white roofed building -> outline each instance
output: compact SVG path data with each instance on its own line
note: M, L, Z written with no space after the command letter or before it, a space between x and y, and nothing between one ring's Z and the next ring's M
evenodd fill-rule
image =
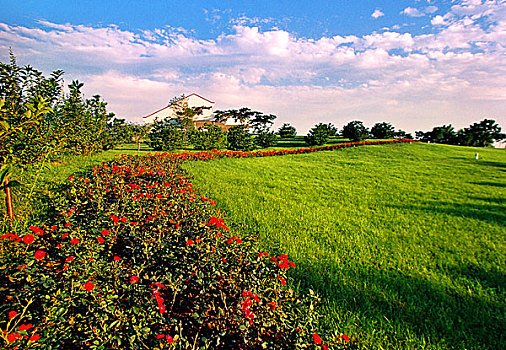
M240 125L234 119L230 118L223 123L218 123L214 121L214 108L215 102L207 99L195 93L193 93L172 103L167 106L144 117L143 116L143 121L148 124L153 123L158 120L168 119L166 118L172 119L177 117L176 112L181 110L182 107L201 109L201 114L196 114L193 118L194 126L197 128L207 123L210 124L214 124L220 126L224 131L235 125Z

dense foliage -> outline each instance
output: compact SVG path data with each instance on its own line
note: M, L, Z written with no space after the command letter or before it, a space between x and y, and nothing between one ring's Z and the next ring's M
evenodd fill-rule
M351 121L343 127L342 134L342 136L356 142L356 141L360 141L365 139L369 137L369 132L368 128L365 127L362 121Z
M278 135L282 138L292 138L296 136L297 135L296 128L287 123L284 123L278 130Z
M207 124L192 133L191 138L191 142L196 150L202 150L221 149L225 147L227 143L227 136L218 125Z
M180 126L175 120L169 119L162 119L154 122L151 126L150 132L149 134L148 145L156 151L170 151L182 148L185 144L184 136L184 132Z
M305 137L305 141L307 145L313 146L317 145L320 146L326 143L331 135L330 136L330 131L328 126L327 124L319 123L312 128Z
M274 131L262 131L257 134L257 135L255 139L255 143L260 147L262 148L266 148L274 146L277 144L277 140L278 138Z
M82 154L86 155L112 147L128 137L125 133L125 121L116 121L112 119L114 114L106 112L106 103L97 95L85 100L81 91L83 84L75 80L70 84L68 94L63 94L63 71L57 70L46 77L39 71L30 66L19 67L12 52L9 63L0 63L0 165L13 164L24 166L53 159L57 159L66 154Z
M489 119L485 119L480 122L473 123L473 124L466 128L456 131L452 125L436 126L429 132L417 131L416 134L417 138L423 142L438 143L466 146L481 147L491 146L494 141L500 141L505 139L506 135L501 132L501 127L493 120Z
M144 157L124 156L96 167L84 177L72 177L53 200L47 221L34 223L28 228L15 233L5 228L0 238L1 264L0 280L3 287L1 304L0 335L5 349L39 348L94 349L117 348L152 349L172 348L189 349L210 347L216 349L224 348L245 349L278 348L327 348L327 344L339 348L346 345L349 338L345 335L324 337L316 331L318 315L315 305L318 299L314 292L302 297L290 287L287 271L296 267L287 255L255 251L252 238L243 237L226 223L212 200L199 195L179 167L179 161L186 159L211 159L213 154L229 156L216 150L211 156L158 154ZM238 151L231 155L243 157Z
M254 149L254 141L252 135L248 131L246 125L239 125L231 127L228 131L227 134L228 149L239 151L248 151Z

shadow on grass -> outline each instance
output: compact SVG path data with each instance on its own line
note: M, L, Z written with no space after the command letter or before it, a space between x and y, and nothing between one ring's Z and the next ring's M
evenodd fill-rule
M506 307L504 302L498 302L468 293L459 293L445 285L433 281L423 275L413 276L390 270L369 270L365 272L353 274L354 286L345 285L333 276L339 276L340 271L329 272L329 267L299 266L306 276L314 276L315 280L311 282L321 296L331 304L335 303L345 310L357 315L357 319L369 321L375 331L386 332L378 335L379 339L394 338L389 341L402 347L406 347L405 335L409 333L414 333L431 344L445 344L448 348L469 349L497 349L506 347L506 336L504 330L506 326ZM441 272L452 279L459 279L465 276L495 290L496 295L504 294L506 281L504 274L484 270L476 266L451 267L448 272ZM295 276L300 279L304 280L304 276ZM368 326L361 326L366 331ZM374 347L379 345L368 344Z
M500 199L496 199L495 203L502 204L500 205L467 203L463 204L454 203L448 204L444 202L421 202L415 205L386 205L389 207L409 211L422 211L434 214L445 214L457 217L464 217L478 220L494 224L504 224L506 221L506 207Z
M502 183L490 182L471 182L472 184L485 186L500 187L506 187L506 184Z

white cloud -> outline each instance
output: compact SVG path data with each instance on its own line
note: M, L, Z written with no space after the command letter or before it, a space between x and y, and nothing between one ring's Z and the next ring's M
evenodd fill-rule
M425 14L416 8L410 7L407 7L400 13L410 17L421 17L425 15Z
M8 58L8 48L12 47L20 64L29 64L47 72L57 69L66 70L66 80L78 79L86 84L84 90L89 96L99 92L118 116L140 121L140 117L164 106L171 97L196 92L217 101L217 108L222 109L244 106L279 115L278 123L291 122L303 133L317 122L332 122L338 126L351 119L362 119L368 126L379 120L388 120L404 130L428 129L437 124L442 116L459 128L481 118L502 116L506 106L506 58L503 53L506 42L506 23L487 11L498 7L467 1L454 6L449 13L432 17L433 30L427 34L398 33L394 30L360 36L337 36L314 39L304 38L280 29L262 30L254 26L236 25L232 31L207 40L201 40L185 29L168 27L136 32L123 30L115 26L95 27L40 21L38 28L0 24L0 58L4 63ZM484 19L491 23L487 26L480 25Z
M380 9L376 9L371 15L371 17L376 18L374 19L384 16L384 14Z

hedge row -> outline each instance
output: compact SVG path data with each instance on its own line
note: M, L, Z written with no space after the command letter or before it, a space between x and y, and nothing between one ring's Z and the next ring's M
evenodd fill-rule
M180 167L182 160L204 160L223 157L251 157L296 154L354 146L360 144L344 144L329 147L263 152L227 152L221 151L140 156L120 156L95 168L85 177L70 178L48 207L48 219L43 222L35 222L22 233L3 232L0 241L0 264L1 302L0 335L5 349L39 348L44 349L103 349L116 348L147 349L318 349L350 347L349 337L342 334L324 334L317 331L318 318L317 295L311 291L302 296L294 287L286 271L297 267L287 256L257 251L255 242L230 228L213 201L198 194Z

